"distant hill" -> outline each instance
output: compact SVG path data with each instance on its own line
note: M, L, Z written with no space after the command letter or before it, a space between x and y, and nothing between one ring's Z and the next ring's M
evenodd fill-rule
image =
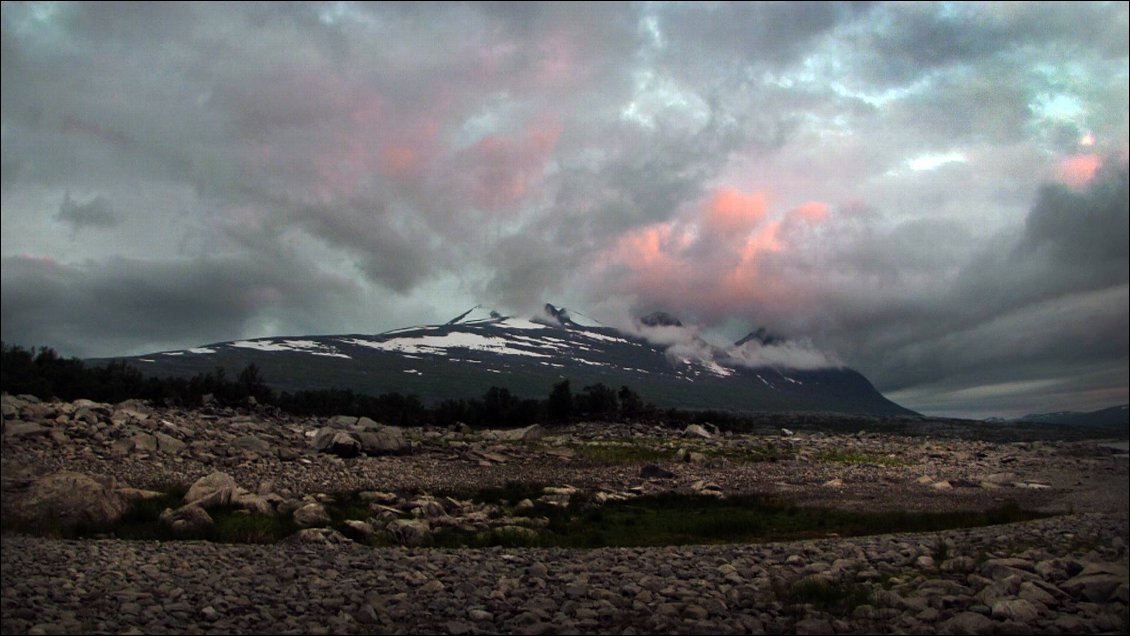
M1049 424L1058 424L1068 426L1084 426L1118 428L1127 429L1130 425L1130 405L1121 405L1090 412L1073 412L1069 411L1026 415L1014 420L1025 422Z
M121 358L147 373L160 376L189 376L223 367L232 373L254 363L270 386L280 390L347 388L374 395L391 392L417 395L426 401L478 397L492 386L506 387L519 397L543 398L554 384L569 378L575 390L598 382L616 388L626 384L656 406L753 412L809 411L893 416L917 414L883 397L863 375L844 366L800 369L779 365L750 366L751 351L785 342L760 330L726 349L709 345L669 313L658 312L638 321L639 333L627 333L576 317L565 309L547 305L541 315L526 319L474 308L443 324L408 327L374 335L362 334L264 338L217 343L194 348ZM650 329L664 338L649 337ZM112 359L95 359L95 365ZM684 337L677 347L671 343Z

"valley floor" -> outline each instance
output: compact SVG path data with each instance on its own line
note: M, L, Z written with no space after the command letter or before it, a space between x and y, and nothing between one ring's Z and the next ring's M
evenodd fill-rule
M516 483L575 488L613 498L669 492L733 495L761 493L803 505L858 510L987 510L1007 502L1057 515L1022 523L928 533L837 537L779 543L595 549L525 548L452 549L366 546L343 540L246 545L185 541L62 540L9 533L3 535L0 632L15 633L1123 633L1127 630L1128 462L1102 440L985 441L959 436L899 436L873 432L740 435L669 429L649 424L590 424L524 432L405 430L409 455L343 458L311 449L312 432L332 422L231 411L182 411L133 405L27 404L6 396L2 454L5 509L40 476L62 470L113 477L117 484L143 488L190 484L215 470L285 506L347 491L448 494Z

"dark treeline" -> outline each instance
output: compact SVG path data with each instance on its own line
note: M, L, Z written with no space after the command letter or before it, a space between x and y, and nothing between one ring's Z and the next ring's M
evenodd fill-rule
M617 389L598 383L574 392L568 379L555 384L545 400L519 398L505 388L491 387L481 398L449 399L429 407L416 396L391 393L374 396L343 389L308 390L279 393L270 388L255 365L250 365L231 378L222 367L190 378L145 376L139 369L119 360L102 366L89 366L77 358L64 358L48 347L31 350L2 343L0 390L12 394L31 394L45 400L56 399L71 401L81 398L113 403L129 399L140 399L168 406L194 407L204 404L239 408L253 406L273 407L294 415L324 416L343 415L366 416L383 423L402 426L449 426L460 422L475 427L515 427L538 423L562 423L579 419L656 419L675 425L708 419L727 428L742 428L740 420L727 413L657 410L626 385Z

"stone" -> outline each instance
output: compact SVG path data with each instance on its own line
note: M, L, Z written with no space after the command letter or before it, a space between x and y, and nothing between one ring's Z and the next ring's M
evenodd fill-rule
M317 503L310 503L301 507L294 511L293 516L295 523L301 528L324 527L330 523L331 519L324 505Z
M275 510L273 506L266 496L237 491L231 500L231 504L254 513L269 515L274 514Z
M5 490L3 501L3 515L27 523L56 523L66 528L79 524L101 525L114 523L120 519L127 507L125 498L116 491L116 481L112 478L98 478L76 472L65 471L50 474L35 480L23 491Z
M953 616L939 625L938 633L944 634L967 635L990 634L994 632L995 624L993 620L979 613L967 611Z
M1113 564L1088 564L1080 573L1059 585L1060 588L1075 597L1098 603L1106 602L1120 585L1127 581L1127 572L1126 568Z
M1039 603L1047 607L1054 607L1057 603L1056 598L1051 594L1032 581L1026 581L1020 584L1019 598L1025 600Z
M196 503L206 509L222 506L229 505L238 488L234 478L224 472L216 471L194 482L184 497L184 503Z
M713 435L702 426L698 424L689 424L683 431L683 437L692 437L704 439L712 439Z
M323 427L317 431L312 441L312 446L316 451L328 453L345 458L353 458L360 454L362 446L360 441L350 433L329 427Z
M36 435L46 435L51 429L34 422L30 422L18 420L4 421L3 436L12 438L38 436Z
M844 482L839 478L834 478L827 481L822 484L823 487L832 488L843 488Z
M949 481L945 480L941 480L930 484L930 488L939 491L948 491L953 490L953 486Z
M157 442L157 447L159 451L171 455L178 455L188 446L184 442L168 434L161 432L156 432L153 435Z
M542 426L538 424L533 425L521 428L504 430L493 430L484 432L483 437L487 439L493 439L501 441L532 441L543 438L547 433L546 429Z
M1023 599L999 600L992 605L992 617L1001 620L1014 620L1023 623L1030 623L1036 620L1039 616L1039 612L1036 607L1030 601Z
M283 543L292 544L338 545L352 544L352 541L337 531L330 528L304 528L283 540Z
M234 440L233 445L243 450L261 453L268 453L271 449L270 443L254 435L245 435Z
M171 529L176 536L198 536L206 532L214 526L214 521L206 510L197 504L187 504L175 510L170 508L163 511L159 518L160 522Z
M646 464L640 470L640 477L646 479L670 479L675 477L675 474L655 464Z
M141 452L154 453L158 450L158 442L155 436L145 433L139 433L132 436L133 445L133 449Z
M386 530L397 543L407 546L422 546L430 540L431 532L428 522L422 519L398 519L392 521L386 526Z
M359 520L347 520L343 523L355 536L364 541L371 539L375 535L375 530L372 525L365 521Z
M378 428L357 433L356 436L360 444L360 450L366 454L376 456L402 453L409 447L402 430L398 427L384 426Z

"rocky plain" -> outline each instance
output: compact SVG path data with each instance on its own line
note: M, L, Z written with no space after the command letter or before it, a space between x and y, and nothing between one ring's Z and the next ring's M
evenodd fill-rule
M987 634L1127 632L1129 477L1124 441L1067 432L913 420L894 433L880 419L847 432L795 427L785 415L750 433L723 432L710 425L668 426L663 422L589 422L506 430L398 428L357 417L303 418L259 407L175 409L141 403L45 402L26 396L3 396L2 464L3 532L0 629L4 634L117 633L922 633ZM759 493L804 508L883 513L988 511L1008 503L1042 518L1002 525L848 536L815 528L802 540L638 547L438 547L444 532L475 536L497 532L536 545L548 522L530 510L608 505L668 493L728 500ZM251 544L201 540L223 509L286 520L295 531L277 543ZM124 540L110 530L142 502L169 497L177 493L159 517L168 539ZM519 484L535 491L521 500L483 501L472 493ZM67 527L102 528L90 536L68 539ZM359 503L345 519L335 518L343 497Z

